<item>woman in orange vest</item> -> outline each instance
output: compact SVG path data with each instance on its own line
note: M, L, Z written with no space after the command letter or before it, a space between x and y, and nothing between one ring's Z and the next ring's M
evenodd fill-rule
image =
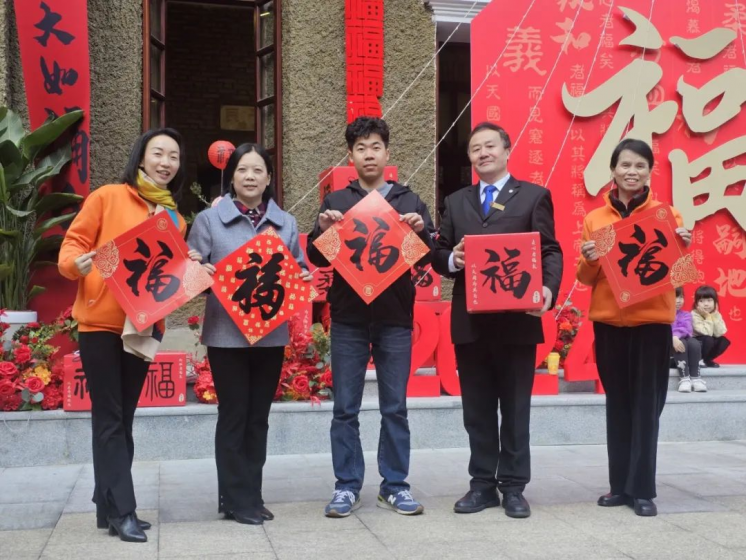
M584 220L580 262L577 269L577 280L593 288L589 316L594 325L597 367L606 395L607 442L609 462L610 493L599 498L598 505L605 507L628 505L640 516L656 516L658 511L652 500L656 497L655 477L659 420L666 400L672 342L671 328L676 312L674 290L621 309L617 304L608 280L601 267L595 241L589 239L593 231L661 204L653 198L648 182L655 160L649 144L639 140L625 139L613 151L610 165L613 184L611 191L604 195L605 205L590 212ZM679 226L676 232L687 246L691 243L691 233L683 227L680 213L673 211Z
M59 271L66 278L79 281L77 295L73 308L73 316L78 321L80 354L92 405L91 411L95 486L92 500L96 503L98 528L109 528L109 533L129 542L145 542L150 524L137 518L131 468L134 452L132 429L135 410L149 367L165 329L163 320L141 334L135 330L92 262L98 248L146 220L157 212L165 210L183 236L187 225L176 209L184 180L184 153L181 135L173 129L166 128L147 132L136 141L125 169L122 183L102 186L91 193L66 233L59 255ZM201 261L198 251L189 251L191 259Z

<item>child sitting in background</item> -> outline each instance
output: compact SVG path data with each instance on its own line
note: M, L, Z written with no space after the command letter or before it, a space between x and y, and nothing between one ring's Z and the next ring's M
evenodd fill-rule
M676 290L676 317L672 326L673 340L673 356L680 378L678 392L707 392L706 383L701 379L699 365L702 350L700 342L693 337L693 327L692 314L682 309L685 301L683 289L679 286Z
M679 372L679 393L688 393L693 390L702 393L707 391L707 386L699 375L699 362L702 358L702 346L699 341L694 338L694 331L692 327L692 314L688 311L684 311L684 288L676 288L676 318L671 326L673 333L673 359Z
M719 303L717 291L712 286L700 286L695 292L693 309L692 314L694 337L702 343L702 357L705 367L721 367L713 360L724 353L731 343L724 335L727 331L725 323L719 311Z

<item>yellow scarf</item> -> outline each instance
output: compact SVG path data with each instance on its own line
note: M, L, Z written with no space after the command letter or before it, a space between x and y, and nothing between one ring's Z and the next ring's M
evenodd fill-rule
M171 192L168 189L160 188L144 171L140 170L138 172L137 187L139 194L145 199L157 205L162 206L167 209L173 210L177 210L177 205L172 196Z

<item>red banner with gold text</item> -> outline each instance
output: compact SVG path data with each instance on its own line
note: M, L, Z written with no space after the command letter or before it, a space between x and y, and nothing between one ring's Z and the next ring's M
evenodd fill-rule
M626 135L651 143L656 160L650 184L656 198L680 210L687 227L695 229L691 251L699 276L694 284L684 287L689 307L696 287L707 283L719 292L722 313L733 341L746 338L746 196L743 191L746 178L746 140L741 105L746 99L746 46L746 4L723 0L553 0L544 2L521 0L510 2L492 1L472 22L472 92L478 91L472 107L472 122L492 121L506 128L515 144L508 169L518 178L544 185L552 191L558 237L565 252L565 270L560 304L573 287L584 215L600 205L610 183L609 161L614 146ZM733 344L722 360L730 363L746 361L746 344ZM572 295L573 304L587 312L590 289L578 284ZM586 357L575 356L570 362L582 367ZM581 331L591 327L587 321Z

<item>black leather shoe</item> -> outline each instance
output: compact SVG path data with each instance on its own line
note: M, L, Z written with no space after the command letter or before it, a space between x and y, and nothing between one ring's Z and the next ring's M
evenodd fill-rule
M632 506L636 515L641 516L657 516L657 508L652 500L635 498L632 501Z
M710 368L718 368L721 366L717 363L712 361L706 361L705 363L705 367Z
M499 507L500 501L495 489L490 490L478 491L471 490L454 504L454 512L459 513L474 513L482 511L487 508L495 507Z
M275 517L273 513L265 507L263 505L260 509L260 513L263 519L269 521L269 520L273 520Z
M626 505L628 504L628 498L625 494L619 495L609 493L598 498L597 504L602 507L616 507Z
M109 523L106 518L97 517L97 529L106 529L109 527ZM137 518L141 528L145 531L150 530L152 526L149 522Z
M507 516L513 518L527 518L530 516L531 512L529 504L521 492L510 492L503 495L503 507Z
M231 513L233 519L239 523L253 525L259 525L263 524L264 519L259 509L254 510L240 511L229 512Z
M114 536L118 535L121 540L127 542L137 542L142 543L147 542L147 538L134 513L131 513L122 517L108 517L109 529L109 535Z

